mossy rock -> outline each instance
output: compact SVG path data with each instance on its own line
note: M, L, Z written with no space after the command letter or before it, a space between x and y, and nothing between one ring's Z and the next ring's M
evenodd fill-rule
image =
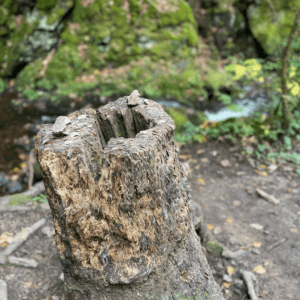
M59 88L57 83L72 82L79 76L91 74L96 70L101 70L110 65L117 67L127 65L131 62L140 60L143 56L149 56L152 61L169 60L177 57L190 58L198 54L199 44L196 22L189 4L184 0L168 0L166 5L161 5L160 1L130 0L126 2L118 0L110 1L96 0L92 3L87 3L77 0L60 1L54 0L36 1L34 8L19 1L12 2L7 0L0 7L1 23L0 34L3 38L0 44L0 64L5 66L0 73L0 79L13 76L18 68L23 68L16 81L17 87L21 93L25 86L29 87L37 93L40 87L36 82L47 82L47 86L52 86L54 91ZM52 48L57 48L55 53L49 62L44 63L49 53ZM46 71L41 73L41 62ZM21 9L23 15L17 15ZM36 68L36 72L32 71Z

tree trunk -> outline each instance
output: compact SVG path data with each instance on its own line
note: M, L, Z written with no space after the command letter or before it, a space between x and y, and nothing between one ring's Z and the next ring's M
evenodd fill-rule
M224 299L213 277L192 222L188 201L190 197L187 174L178 160L178 149L173 139L175 125L172 119L159 104L151 100L140 98L138 92L134 91L129 97L123 97L96 110L90 109L74 112L68 117L58 117L54 125L48 124L41 129L36 138L36 148L48 199L53 215L57 243L64 274L64 298L68 300L100 299L115 300L156 299Z

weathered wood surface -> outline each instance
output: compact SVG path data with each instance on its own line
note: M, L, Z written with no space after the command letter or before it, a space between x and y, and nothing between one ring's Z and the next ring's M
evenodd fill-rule
M190 197L187 174L178 160L178 148L174 142L174 121L157 102L141 98L136 91L128 97L123 97L96 110L88 109L71 114L68 119L61 120L55 125L46 124L36 136L36 148L48 199L53 215L57 245L60 253L65 279L65 299L110 299L146 300L151 299L187 299L183 296L195 299L223 299L221 292L213 277L193 226L188 202Z

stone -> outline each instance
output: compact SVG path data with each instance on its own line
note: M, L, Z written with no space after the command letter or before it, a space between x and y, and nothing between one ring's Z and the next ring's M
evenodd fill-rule
M230 161L226 159L220 161L221 166L227 168L225 167L230 167L231 165Z

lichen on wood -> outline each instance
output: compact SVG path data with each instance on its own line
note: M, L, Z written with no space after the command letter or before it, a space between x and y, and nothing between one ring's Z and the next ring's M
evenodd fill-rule
M203 297L208 293L212 299L223 299L220 291L213 278L193 225L189 206L190 190L185 170L178 160L178 148L174 142L175 123L157 102L141 98L136 90L132 95L123 97L96 110L88 109L71 114L63 136L53 135L53 125L45 125L36 137L36 148L47 195L53 216L57 243L65 278L65 299L168 299L177 293L186 297ZM132 106L128 105L128 99L134 99L136 103Z

